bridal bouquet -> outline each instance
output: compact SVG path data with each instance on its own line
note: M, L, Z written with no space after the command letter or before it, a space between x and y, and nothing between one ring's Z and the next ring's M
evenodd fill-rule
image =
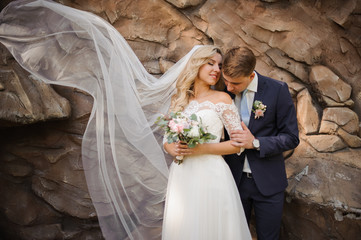
M178 142L182 142L188 145L189 148L194 148L198 144L200 144L216 139L216 136L212 134L207 132L206 127L202 123L202 118L198 118L196 114L193 114L189 117L181 112L175 112L168 115L162 115L158 117L155 123L159 126L165 130L166 137L168 143ZM184 156L177 156L178 164L182 162Z

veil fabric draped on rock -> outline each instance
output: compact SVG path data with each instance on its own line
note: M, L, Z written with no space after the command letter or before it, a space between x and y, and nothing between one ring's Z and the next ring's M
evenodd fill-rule
M163 212L163 206L167 183L168 173L167 161L161 146L162 134L153 124L160 113L166 113L170 105L170 97L174 93L176 80L195 48L158 79L148 73L123 37L108 22L93 14L75 9L47 0L21 0L10 3L0 14L0 42L5 45L20 65L35 77L48 83L78 88L90 94L94 99L94 104L82 142L82 157L88 188L97 213L103 234L106 239L148 239L160 237Z

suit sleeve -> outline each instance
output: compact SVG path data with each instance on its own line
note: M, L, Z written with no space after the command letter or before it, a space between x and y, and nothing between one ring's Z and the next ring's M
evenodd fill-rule
M277 96L276 106L275 123L275 135L271 136L256 137L259 139L261 148L260 149L260 157L262 158L274 155L280 154L285 151L296 148L299 143L299 134L296 113L294 105L290 94L288 89L288 85L286 83L281 85L281 87Z

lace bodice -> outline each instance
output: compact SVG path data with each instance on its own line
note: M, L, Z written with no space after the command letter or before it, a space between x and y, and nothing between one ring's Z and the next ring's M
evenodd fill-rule
M229 134L233 130L242 129L241 124L239 113L237 108L234 103L228 104L222 102L215 104L209 101L205 101L200 103L194 100L189 103L189 105L185 108L184 113L189 116L194 113L201 118L203 123L206 127L207 131L217 136L217 138L210 142L219 142L223 133L223 125Z

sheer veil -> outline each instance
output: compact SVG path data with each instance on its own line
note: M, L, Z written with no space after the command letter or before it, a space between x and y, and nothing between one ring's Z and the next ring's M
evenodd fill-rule
M162 135L153 124L158 114L167 112L170 105L170 98L175 90L175 81L196 47L158 79L148 73L125 40L108 22L93 14L67 7L49 0L21 0L10 3L0 14L0 42L6 46L20 65L35 77L48 83L78 88L90 94L95 99L90 118L82 141L82 157L88 188L95 207L103 234L106 239L148 239L160 237L163 212L163 204L166 191L168 172L167 161L161 146Z

